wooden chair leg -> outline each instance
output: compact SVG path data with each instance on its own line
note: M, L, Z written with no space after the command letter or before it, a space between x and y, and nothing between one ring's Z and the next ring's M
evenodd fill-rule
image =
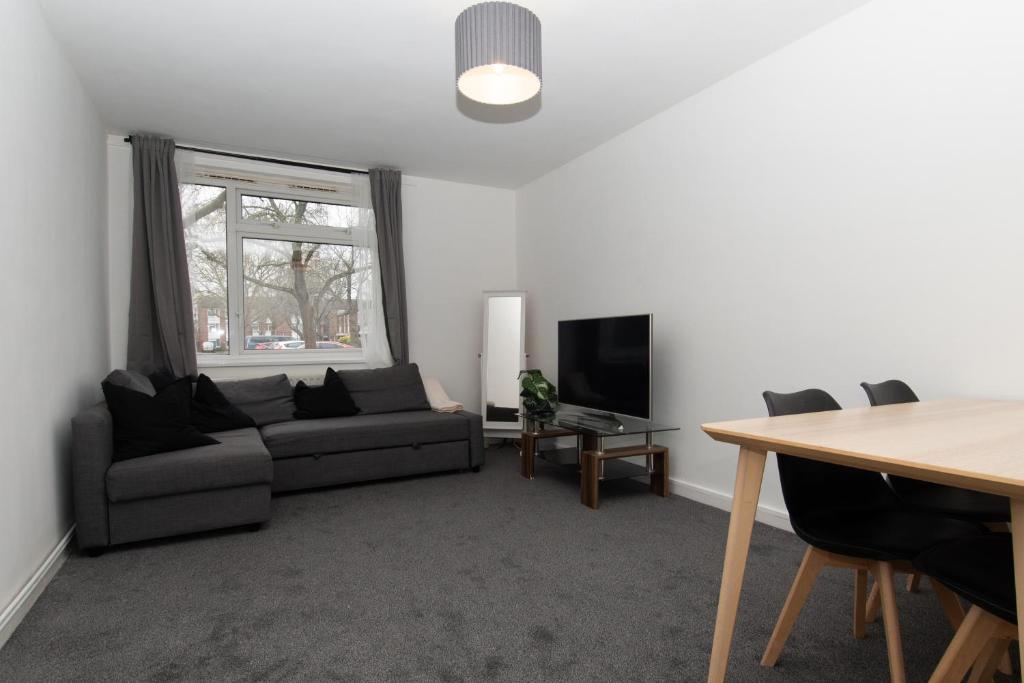
M960 628L965 614L961 603L954 593L942 584L933 579L931 583L950 623L955 631ZM1000 673L1007 675L1013 675L1012 665L1007 651L1008 647L1008 642L1006 647L1002 648L1002 655L997 658L994 665Z
M1007 648L997 662L997 670L1001 673L1007 676L1013 676L1013 669L1009 652L1009 643L1007 643Z
M932 579L931 584L942 607L954 631L960 628L965 615L962 605L954 593L942 584Z
M879 590L879 585L876 579L872 587L867 600L865 616L867 623L873 623L877 620L881 606Z
M822 553L813 547L808 547L785 602L761 661L762 666L774 666L776 663L818 575L825 564L825 559Z
M972 606L928 682L931 683L959 683L982 653L988 643L1000 629L1002 622L979 607Z
M992 683L996 672L1004 658L1008 658L1008 650L1011 640L1007 638L993 638L986 645L971 671L968 683Z
M867 597L867 571L863 569L856 569L854 572L854 622L853 633L855 638L862 639L866 637L866 619Z
M887 562L877 562L875 570L875 577L879 587L889 660L890 676L892 683L905 683L906 678L893 577L893 566Z
M913 572L907 575L906 588L908 592L918 592L920 587L922 576L918 572Z

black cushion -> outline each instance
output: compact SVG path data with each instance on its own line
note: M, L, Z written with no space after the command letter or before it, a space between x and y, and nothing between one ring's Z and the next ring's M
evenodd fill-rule
M337 374L332 368L328 368L325 383L330 383L338 379L344 383L361 414L370 414L422 410L431 410L417 364L409 364L386 368L345 371Z
M334 417L344 417L356 415L359 411L343 382L337 380L329 381L325 378L325 382L322 386L310 387L300 380L296 385L294 391L294 399L297 410L293 412L296 419L310 419Z
M163 387L152 396L103 381L102 387L113 422L114 451L113 458L114 462L148 455L219 443L214 439L205 435L189 424L191 409L191 381L187 378L182 378Z
M914 566L924 573L944 584L970 602L1011 623L1017 623L1014 571L1011 534L1006 533L995 533L982 537L976 537L938 544L924 551L914 559Z
M230 403L212 380L204 374L200 374L196 383L192 401L190 422L200 431L206 433L251 428L256 426L255 421L248 415Z
M177 381L179 377L167 370L159 370L147 376L148 380L155 389L155 390L159 390Z

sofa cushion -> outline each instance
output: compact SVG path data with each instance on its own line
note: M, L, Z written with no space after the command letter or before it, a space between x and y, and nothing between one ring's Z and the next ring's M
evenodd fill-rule
M292 386L285 373L272 376L252 379L225 381L217 381L217 386L228 401L253 419L258 427L275 422L292 421L295 408Z
M113 418L113 434L114 440L113 461L120 461L165 452L216 444L216 440L201 433L190 424L191 384L189 378L183 378L162 388L153 396L103 381L102 388L110 412Z
M339 377L363 415L394 412L422 410L431 410L417 364L409 364L385 368L345 371L337 373L329 367L324 383L328 383Z
M114 385L142 393L152 397L156 395L156 390L150 379L141 373L137 372L120 369L115 369L107 375L104 381Z
M305 420L264 426L260 430L267 448L274 459L421 444L465 440L469 440L469 420L460 414L443 414L430 411L411 411L407 412Z
M359 411L346 388L343 382L337 380L318 386L309 386L301 379L296 385L294 391L294 399L296 406L295 417L300 420L333 417L355 416Z
M217 386L206 374L200 374L196 383L192 399L190 422L201 432L208 433L256 427L254 419L230 403Z
M250 428L216 433L212 435L221 443L142 457L115 463L109 469L106 476L107 496L111 502L117 502L256 484L269 484L272 479L272 463L257 429Z

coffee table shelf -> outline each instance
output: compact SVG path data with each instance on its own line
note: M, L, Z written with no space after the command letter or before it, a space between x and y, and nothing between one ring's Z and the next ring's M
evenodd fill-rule
M576 477L580 473L579 450L575 447L539 450L536 457L550 464L572 472ZM605 463L604 471L600 477L600 481L606 481L646 477L650 474L645 466L622 460L610 460Z
M599 483L604 480L650 476L650 491L661 496L669 496L669 448L652 443L652 437L655 432L676 431L678 427L659 425L649 421L631 418L596 420L591 416L558 413L551 415L525 415L520 456L522 477L534 479L534 458L539 457L561 466L578 468L580 478L581 502L594 510L599 506ZM541 439L574 436L578 442L576 448L564 448L538 452L538 444ZM641 445L605 448L605 438L643 434L646 442ZM646 467L623 461L626 457L646 457Z

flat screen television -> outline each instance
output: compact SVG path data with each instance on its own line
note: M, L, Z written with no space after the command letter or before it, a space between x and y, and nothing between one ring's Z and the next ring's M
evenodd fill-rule
M559 402L598 412L651 419L651 366L652 314L562 321L558 323L558 388Z

